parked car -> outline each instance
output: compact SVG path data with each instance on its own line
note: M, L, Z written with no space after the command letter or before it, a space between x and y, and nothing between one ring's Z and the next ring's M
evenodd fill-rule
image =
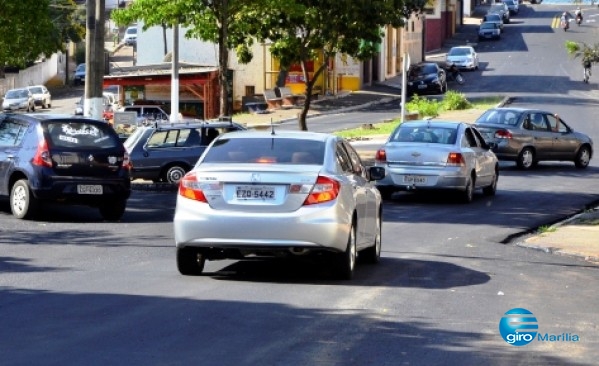
M137 115L137 122L140 123L158 121L170 121L170 115L163 109L161 105L151 104L147 105L137 104L135 105L127 105L121 108L119 111L128 112L135 112Z
M136 44L137 32L137 26L135 25L127 28L123 39L123 43L126 45L134 45Z
M436 93L441 94L447 90L446 72L435 62L420 62L422 63L415 64L411 66L408 72L407 89L408 94Z
M119 220L124 213L130 192L129 159L125 149L114 130L107 124L97 120L53 114L0 114L0 196L9 196L12 214L16 217L22 219L34 218L47 202L66 204L87 205L99 208L100 215L107 220Z
M29 86L28 89L32 94L34 101L35 105L40 106L45 109L51 108L52 99L51 94L47 88L43 85L36 85L34 86Z
M446 62L454 64L460 69L475 70L479 68L479 58L473 47L469 46L457 46L451 48L448 52L446 56Z
M115 95L111 93L103 92L103 114L107 116L112 116L114 111L118 108L118 102ZM74 115L83 115L84 96L82 96L76 104L74 111ZM104 118L106 120L110 118Z
M593 155L593 143L591 138L583 133L574 131L561 117L551 112L543 110L520 108L492 108L483 113L475 122L476 126L483 135L487 141L495 144L494 151L500 160L515 161L520 168L529 169L533 167L540 161L572 161L577 168L587 168Z
M163 124L158 123L154 125L137 127L124 143L131 160L131 179L142 179L157 182L177 183L195 164L208 145L220 134L232 131L245 130L245 127L235 123L223 121L210 121L212 122ZM114 128L119 132L121 125Z
M19 88L17 89L11 89L7 91L3 99L2 107L3 111L20 111L33 112L35 109L35 102L33 96L30 91L26 88Z
M373 182L385 175L382 167L364 167L357 153L347 141L335 135L302 131L257 131L253 132L235 132L222 135L206 150L194 168L180 181L174 220L174 233L177 250L177 264L180 274L197 275L202 272L205 261L226 258L240 259L253 256L305 256L313 254L330 261L331 268L340 278L349 279L353 276L357 255L372 263L378 262L381 250L382 204L381 197Z
M502 1L507 5L510 15L511 14L515 15L519 13L519 1L517 0L506 0Z
M73 84L76 85L82 85L85 83L86 71L86 64L84 63L80 63L82 64L78 64L74 72L73 79Z
M505 3L501 2L499 3L495 3L491 4L487 12L487 15L492 14L498 14L501 18L503 23L510 23L510 12L508 7Z
M496 22L482 22L478 29L478 37L479 41L487 39L501 39L501 30L499 26Z
M482 188L484 195L495 196L499 174L499 166L498 159L477 129L469 124L461 122L429 121L406 121L399 125L390 135L387 141L375 154L375 165L386 168L387 174L384 178L377 181L376 185L384 198L388 199L397 191L444 190L457 191L462 200L467 203L472 202L475 189Z

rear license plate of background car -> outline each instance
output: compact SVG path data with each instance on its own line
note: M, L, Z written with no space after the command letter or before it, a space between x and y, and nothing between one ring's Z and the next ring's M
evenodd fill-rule
M403 183L414 184L425 184L427 180L427 178L423 176L416 176L410 175L407 175L403 176Z
M239 200L275 200L275 188L272 186L236 186L236 198Z
M79 194L98 195L102 195L103 193L103 189L102 185L77 185L77 193Z
M420 89L424 89L427 88L427 85L418 85L419 90Z

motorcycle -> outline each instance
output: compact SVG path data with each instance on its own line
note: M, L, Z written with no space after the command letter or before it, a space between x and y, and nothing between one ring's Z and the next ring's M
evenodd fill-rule
M580 26L583 19L581 14L577 14L576 17L576 21L577 25L579 25Z
M466 82L463 76L456 65L452 63L447 65L446 66L446 70L447 80L450 81L455 81L459 84L462 85Z
M567 31L569 28L569 23L567 19L561 21L561 26L564 31Z

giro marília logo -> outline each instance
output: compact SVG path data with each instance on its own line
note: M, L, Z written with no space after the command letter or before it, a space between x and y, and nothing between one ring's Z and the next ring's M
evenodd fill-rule
M506 312L499 323L499 327L500 333L504 340L508 343L515 346L522 346L526 345L535 339L538 329L538 325L536 317L529 310L522 308L515 308Z

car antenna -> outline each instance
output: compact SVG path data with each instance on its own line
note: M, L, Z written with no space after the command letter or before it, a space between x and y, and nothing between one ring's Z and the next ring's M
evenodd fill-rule
M275 135L275 132L274 125L272 117L271 118L271 135Z

